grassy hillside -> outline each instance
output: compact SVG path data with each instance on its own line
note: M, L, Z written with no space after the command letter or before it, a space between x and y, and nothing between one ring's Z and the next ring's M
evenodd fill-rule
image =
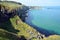
M17 36L16 38L19 37L20 40L21 38L23 39L26 38L26 39L31 39L32 40L32 39L40 39L37 37L38 36L38 33L39 33L40 36L40 33L36 31L35 29L23 22L22 21L18 15L16 15L12 17L9 17L7 21L4 21L4 22L0 23L0 28L5 30L9 32L5 33L5 31L1 32L1 36L2 36L2 38L5 38L6 36L7 40L9 39L12 40L13 39L13 40L16 40L16 39L14 39L14 34L16 34ZM0 14L2 14L1 17L3 21L3 16L5 16L7 18L5 15L6 15L6 13L4 13L4 11L6 8L8 12L7 14L9 14L9 12L13 11L13 10L16 10L17 8L23 9L23 5L17 4L16 3L11 3L11 2L0 2L0 4L4 10L2 10L2 12L0 12ZM11 36L9 36L10 35L10 33L12 34L12 37ZM41 34L42 37L44 36ZM14 14L14 13L11 13L11 14ZM2 34L5 33L5 35ZM6 34L8 34L7 36ZM5 7L3 8L3 7ZM17 21L19 21L17 22ZM5 9L4 8L5 8ZM23 11L23 10L22 10ZM16 13L17 14L17 13ZM7 15L8 16L8 15ZM11 15L10 15L11 16ZM1 30L2 31L2 30ZM12 33L13 33L13 34ZM3 37L4 36L4 37ZM12 37L13 37L13 38Z
M6 2L0 1L0 4L4 5L7 10L10 11L14 9L17 9L18 7L22 8L23 5L19 4L14 2L15 3L11 2L7 1L8 2L4 1Z
M0 16L0 21L2 17L2 21L5 16L5 20L6 18L9 20L3 22L0 22L0 40L26 40L26 39L29 40L30 39L30 40L54 40L55 39L55 37L57 38L57 40L60 39L60 36L57 36L57 37L56 36L46 37L43 35L30 26L22 21L22 19L18 15L16 15L18 13L17 11L13 13L11 13L11 11L16 10L17 8L23 9L22 12L23 12L24 9L22 4L16 3L15 2L0 2L0 5L2 5L1 7L5 7L6 10L8 11L7 14L6 13L4 13L4 10L2 10L2 12L0 12L0 14L1 16ZM16 14L13 16L14 13ZM10 16L12 15L12 17L9 17ZM10 15L7 15L7 14L10 14ZM9 18L6 17L8 16ZM1 11L1 9L0 10ZM9 13L10 12L10 13ZM11 13L11 14L10 13Z
M60 40L60 36L56 35L52 35L50 36L43 39L44 40Z
M8 30L0 29L0 40L18 40L19 38L17 35L11 32L6 31Z

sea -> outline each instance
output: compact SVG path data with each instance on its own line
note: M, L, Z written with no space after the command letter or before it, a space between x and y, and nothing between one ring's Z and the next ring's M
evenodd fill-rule
M56 35L54 34L59 35L60 35L60 6L44 6L38 9L30 9L28 12L28 16L26 20L26 23L33 27L34 28L41 33L47 36L52 35Z

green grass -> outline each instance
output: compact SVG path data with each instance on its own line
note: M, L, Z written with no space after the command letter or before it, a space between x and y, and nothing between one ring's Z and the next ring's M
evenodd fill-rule
M20 7L21 9L23 5L22 5L15 3L10 2L6 2L2 1L4 2L0 2L1 5L5 6L5 8L9 11L19 8Z
M44 40L60 40L60 36L56 35L52 35L50 36L43 39Z
M21 20L18 16L14 16L16 17L10 19L12 24L15 29L21 31L16 34L20 35L24 35L26 37L30 37L31 35L26 31L29 30L32 32L36 35L37 33L38 32L34 29L30 27L30 26L23 22ZM19 24L16 25L16 20L19 20ZM26 36L26 34L27 34L27 35Z
M0 40L18 40L19 38L16 34L6 31L8 30L0 29Z
M0 37L0 40L9 40L11 39Z
M3 22L1 26L3 30L4 28L3 29L4 26L6 31L7 29L7 31L15 34L19 37L22 35L23 36L26 38L28 38L32 35L28 32L26 31L29 30L35 34L32 36L37 35L37 31L25 23L21 21L22 20L18 17L20 16L15 16L12 18L10 18L10 20L4 23ZM16 20L19 20L19 24L16 25ZM5 37L7 37L8 36L10 38L8 35L9 35L11 34L6 35L6 33L3 37L7 36ZM1 36L4 34L0 35ZM13 39L12 37L11 40ZM14 36L13 34L12 36ZM16 31L17 30L19 31ZM4 32L3 31L3 33L4 33ZM0 32L0 34L1 34L1 33Z

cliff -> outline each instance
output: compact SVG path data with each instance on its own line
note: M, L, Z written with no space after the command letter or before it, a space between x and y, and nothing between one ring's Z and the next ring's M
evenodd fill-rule
M31 40L35 39L38 40L43 38L45 36L41 34L33 28L27 24L22 21L25 21L25 19L23 18L27 17L26 12L27 14L27 10L30 9L28 7L18 3L12 2L7 2L9 1L5 2L7 1L2 2L1 0L0 5L0 39L3 40Z
M20 3L18 3L10 1L11 2L7 1L3 1L5 2L0 1L0 40L59 40L60 38L60 36L56 35L52 35L48 37L46 37L42 34L37 31L33 28L24 22L26 17L29 15L26 15L26 14L29 9L27 6L23 5Z

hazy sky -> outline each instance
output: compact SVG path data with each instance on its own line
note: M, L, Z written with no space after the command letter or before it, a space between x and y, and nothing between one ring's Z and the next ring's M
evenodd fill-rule
M11 1L16 1L28 6L60 6L60 0L13 0Z

